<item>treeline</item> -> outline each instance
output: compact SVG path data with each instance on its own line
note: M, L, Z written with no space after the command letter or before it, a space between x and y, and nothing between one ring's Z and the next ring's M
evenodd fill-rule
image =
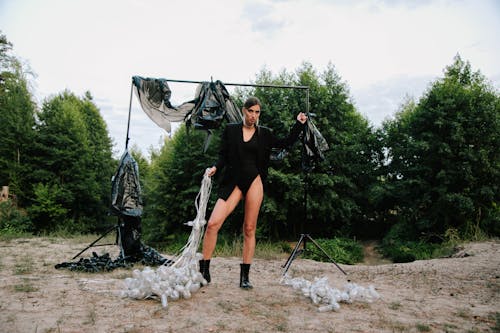
M265 239L292 239L302 232L321 238L348 237L384 239L384 248L410 248L425 243L437 243L454 239L473 239L500 235L499 192L500 96L480 72L474 72L469 63L456 56L452 64L444 70L444 77L431 83L419 101L405 100L393 119L387 120L377 130L357 111L351 100L347 86L331 65L320 74L308 63L293 73L285 72L276 75L265 70L258 74L255 83L265 85L301 85L310 87L310 109L315 115L313 120L331 147L324 161L313 164L313 170L304 169L300 143L292 149L285 160L272 165L269 175L269 184L258 225L258 237ZM176 133L151 160L146 182L147 203L149 207L145 216L146 232L153 241L165 241L165 235L177 235L184 229L183 223L194 217L193 202L204 170L216 158L218 142L214 141L206 155L201 152L204 136L200 133L187 135L182 129ZM294 120L294 115L305 108L304 93L299 90L257 88L236 92L237 99L249 94L258 96L264 104L260 121L280 135L285 135ZM242 209L238 209L222 228L227 233L237 233L241 230Z
M117 164L112 157L112 146L105 123L89 92L82 97L66 91L46 99L41 106L36 105L30 86L30 73L15 56L10 55L12 47L4 35L0 36L0 185L9 186L10 200L1 204L0 217L0 232L30 232L37 233L61 230L69 232L91 232L103 227L107 222L110 197L110 179Z
M312 119L330 146L323 159L305 168L300 142L295 145L284 160L273 162L268 176L269 185L260 215L257 235L259 239L296 239L300 233L308 233L317 238L350 237L383 239L386 247L432 242L438 243L453 238L470 239L481 236L498 236L500 232L499 192L500 176L500 118L500 95L479 71L474 71L469 63L456 56L451 65L445 68L443 77L430 83L425 93L417 100L404 101L394 118L385 121L380 128L374 128L355 108L347 86L331 65L319 73L307 62L294 72L272 73L263 69L256 77L255 83L261 84L310 86L310 111L316 115ZM89 93L80 98L67 91L49 98L39 108L33 101L27 76L19 61L9 56L11 46L2 35L0 99L0 184L9 186L17 198L17 207L8 210L2 202L0 232L16 227L31 232L44 232L61 228L82 232L98 230L111 220L107 216L110 192L110 179L117 165L111 154L111 144L106 127ZM157 151L152 151L149 160L137 151L132 152L139 164L144 198L143 231L146 243L167 243L173 238L189 231L184 224L196 216L194 202L204 172L216 159L220 130L214 131L207 152L202 151L206 133L181 128ZM279 135L287 134L297 112L305 110L305 93L299 90L264 88L238 89L233 96L239 103L248 95L257 95L263 103L261 124L270 127ZM241 231L242 210L240 206L226 223L222 232L232 235ZM213 206L216 191L212 191L210 210Z

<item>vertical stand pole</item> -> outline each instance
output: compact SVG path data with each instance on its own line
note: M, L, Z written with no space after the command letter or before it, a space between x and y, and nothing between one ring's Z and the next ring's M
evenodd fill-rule
M130 121L131 115L132 96L133 94L133 81L131 84L130 97L129 106L128 119L126 136L125 149L126 151L128 147L129 137Z
M309 172L314 168L307 164L307 152L305 146L305 136L306 130L304 127L304 133L303 138L304 140L302 150L302 168L305 175L304 178L304 196L303 200L304 204L304 215L301 228L301 235L297 243L292 252L283 266L284 270L281 276L285 276L293 261L299 255L306 250L306 244L309 239L322 253L324 255L345 275L347 274L334 260L308 233L304 233L306 223L307 225L308 197ZM310 118L309 105L309 89L306 89L306 115ZM302 243L302 249L298 249Z

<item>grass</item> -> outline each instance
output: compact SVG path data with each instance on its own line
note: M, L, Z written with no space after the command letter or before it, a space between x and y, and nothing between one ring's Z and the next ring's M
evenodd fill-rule
M444 326L445 332L453 332L454 330L460 328L457 325L448 323L445 323Z
M17 262L16 263L14 267L14 274L17 275L31 274L33 272L34 268L34 263L32 258L27 256L22 258Z
M0 233L0 241L5 242L10 242L10 241L22 238L33 238L37 236L32 235L34 234L23 232L4 232Z
M221 301L217 302L217 304L222 310L222 312L226 313L226 314L231 312L234 310L234 306L232 302L228 301Z
M26 292L24 293L35 292L39 290L39 289L31 284L28 279L23 279L22 283L14 285L14 291L17 292Z
M428 325L424 324L417 324L416 327L419 332L430 332L431 330L431 329Z
M320 248L315 246L309 242L307 246L307 250L304 257L315 260L326 262L330 261L329 256L338 263L347 264L354 264L358 262L362 262L364 257L362 245L356 241L350 239L337 237L332 239L317 239L316 242ZM328 255L327 257L323 251L325 251Z
M467 319L471 317L471 313L470 309L464 308L459 310L458 311L456 314L458 317L465 319Z
M500 333L500 312L496 312L493 316L493 314L491 314L492 319L496 320L495 321L495 326L492 327L492 332L496 333Z
M223 239L218 241L215 251L214 256L231 257L242 257L243 242L242 237L235 237L229 240L227 237L223 237ZM287 254L284 250L283 245L280 241L279 243L267 241L257 241L255 252L255 256L256 258L272 260L270 259L281 259Z
M276 325L276 330L279 332L287 332L288 330L288 326L286 322L281 322Z
M63 239L67 239L74 243L80 243L84 244L91 243L103 235L95 234L81 234L59 233L52 233L46 236L45 236L48 241L54 244L59 243ZM116 233L110 233L101 239L97 244L114 244L116 239Z
M325 251L340 263L345 263L352 264L363 260L362 247L360 243L349 239L339 238L333 239L322 239L316 240ZM272 241L261 239L257 239L254 256L259 259L272 260L285 258L293 251L292 246L289 242L283 241ZM216 247L213 255L221 257L242 257L243 239L241 233L229 235L230 234L219 233ZM176 254L186 244L189 234L176 235L169 238L168 244L157 248L160 252L170 254ZM318 252L313 244L309 242L308 247L309 253L305 253L305 258L322 261L330 261L323 254Z
M361 245L355 241L342 239L321 239L317 241L324 250L341 263L347 263L351 264L362 261L363 257ZM290 244L284 241L277 241L257 240L255 251L255 258L269 260L282 259L288 256L293 250ZM228 236L226 235L219 235L217 245L213 256L230 257L242 257L243 239L241 235ZM321 261L328 261L324 254L319 252L313 244L308 244L308 250L305 254L305 258Z
M399 302L391 302L389 305L389 309L394 310L399 310L401 307L401 303Z
M139 328L133 327L131 328L126 328L124 329L124 333L140 333L142 330ZM168 332L172 332L170 329Z
M379 247L380 252L387 258L391 259L394 263L401 263L410 262L416 260L426 260L430 259L448 257L455 253L458 245L469 242L485 241L489 239L487 235L476 225L468 225L465 231L459 232L457 229L451 228L447 230L441 235L432 235L440 239L439 243L429 241L429 237L425 237L419 238L415 236L408 238L407 231L407 227L403 224L395 224L385 236Z
M87 320L83 323L86 324L95 325L97 316L97 311L96 313L95 305L91 306L93 307L89 307L86 319Z
M394 332L405 332L409 331L408 327L405 325L399 322L396 322L389 324L389 326L392 330Z
M446 235L447 241L441 244L431 244L420 241L402 241L395 238L388 241L386 238L378 248L383 255L395 262L406 262L416 260L446 257L452 254L455 250L457 245L466 241L449 231ZM361 243L350 239L342 238L335 238L331 239L316 239L317 243L338 263L353 264L363 261L363 249ZM284 241L271 241L258 239L255 250L255 258L269 260L286 258L292 252L292 248L295 244ZM224 257L240 257L242 253L243 241L241 233L231 235L220 233L214 255ZM88 244L102 236L97 234L73 234L68 231L60 230L43 236L52 244L61 242L61 238L80 244ZM147 244L156 248L159 252L172 255L177 253L186 243L190 233L170 235L165 244L151 244L146 240L142 240ZM302 257L320 261L330 261L327 257L312 244L308 243L307 250ZM98 244L114 244L116 240L116 233L112 232L98 242ZM8 234L4 235L0 234L0 241L9 241L20 237L19 235ZM31 238L35 236L23 233L22 237Z
M225 322L221 320L220 320L216 322L216 325L219 330L224 330L222 331L226 330L226 326L227 327Z

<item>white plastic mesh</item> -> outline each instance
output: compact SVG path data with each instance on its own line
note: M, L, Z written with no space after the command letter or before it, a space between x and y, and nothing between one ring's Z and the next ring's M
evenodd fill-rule
M208 284L199 271L198 261L203 257L197 250L203 237L204 227L206 223L205 214L211 190L211 179L205 172L200 189L195 201L197 212L196 218L186 224L193 228L186 244L172 260L172 264L168 266L161 266L156 270L149 267L139 270L134 270L131 278L126 278L124 282L125 288L122 292L122 296L136 299L157 298L161 301L163 307L168 307L168 300L176 300L180 298L188 299L202 286ZM380 298L380 296L372 285L365 287L352 283L346 283L342 290L334 288L329 285L327 277L314 278L314 283L303 278L293 278L286 275L281 278L281 284L290 286L299 291L306 297L310 297L313 303L319 305L318 310L322 312L334 310L338 310L341 302L350 303L355 301L372 302Z
M156 270L149 267L145 268L141 271L137 269L133 271L132 278L125 278L125 288L122 293L122 297L129 297L137 299L152 298L160 298L163 307L168 307L168 299L175 300L182 298L187 299L203 285L208 284L199 271L198 261L202 258L201 254L196 252L203 237L204 227L206 223L205 216L206 209L211 190L211 179L205 171L200 190L195 200L197 215L195 220L185 223L193 228L186 244L180 251L180 255L174 256L172 265L166 266L161 266Z
M313 282L303 278L292 278L286 275L280 280L282 284L290 286L299 291L306 297L310 297L313 303L319 306L318 310L322 312L341 309L339 304L340 302L349 303L357 301L364 302L372 302L380 298L380 296L372 284L367 287L360 286L354 283L346 283L341 291L329 285L327 277L315 278Z

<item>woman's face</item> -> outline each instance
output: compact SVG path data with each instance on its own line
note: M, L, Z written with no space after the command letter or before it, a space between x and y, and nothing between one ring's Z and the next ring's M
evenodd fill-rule
M258 104L247 108L243 108L243 112L245 120L245 122L247 126L251 126L256 124L259 118L260 114L260 107Z

